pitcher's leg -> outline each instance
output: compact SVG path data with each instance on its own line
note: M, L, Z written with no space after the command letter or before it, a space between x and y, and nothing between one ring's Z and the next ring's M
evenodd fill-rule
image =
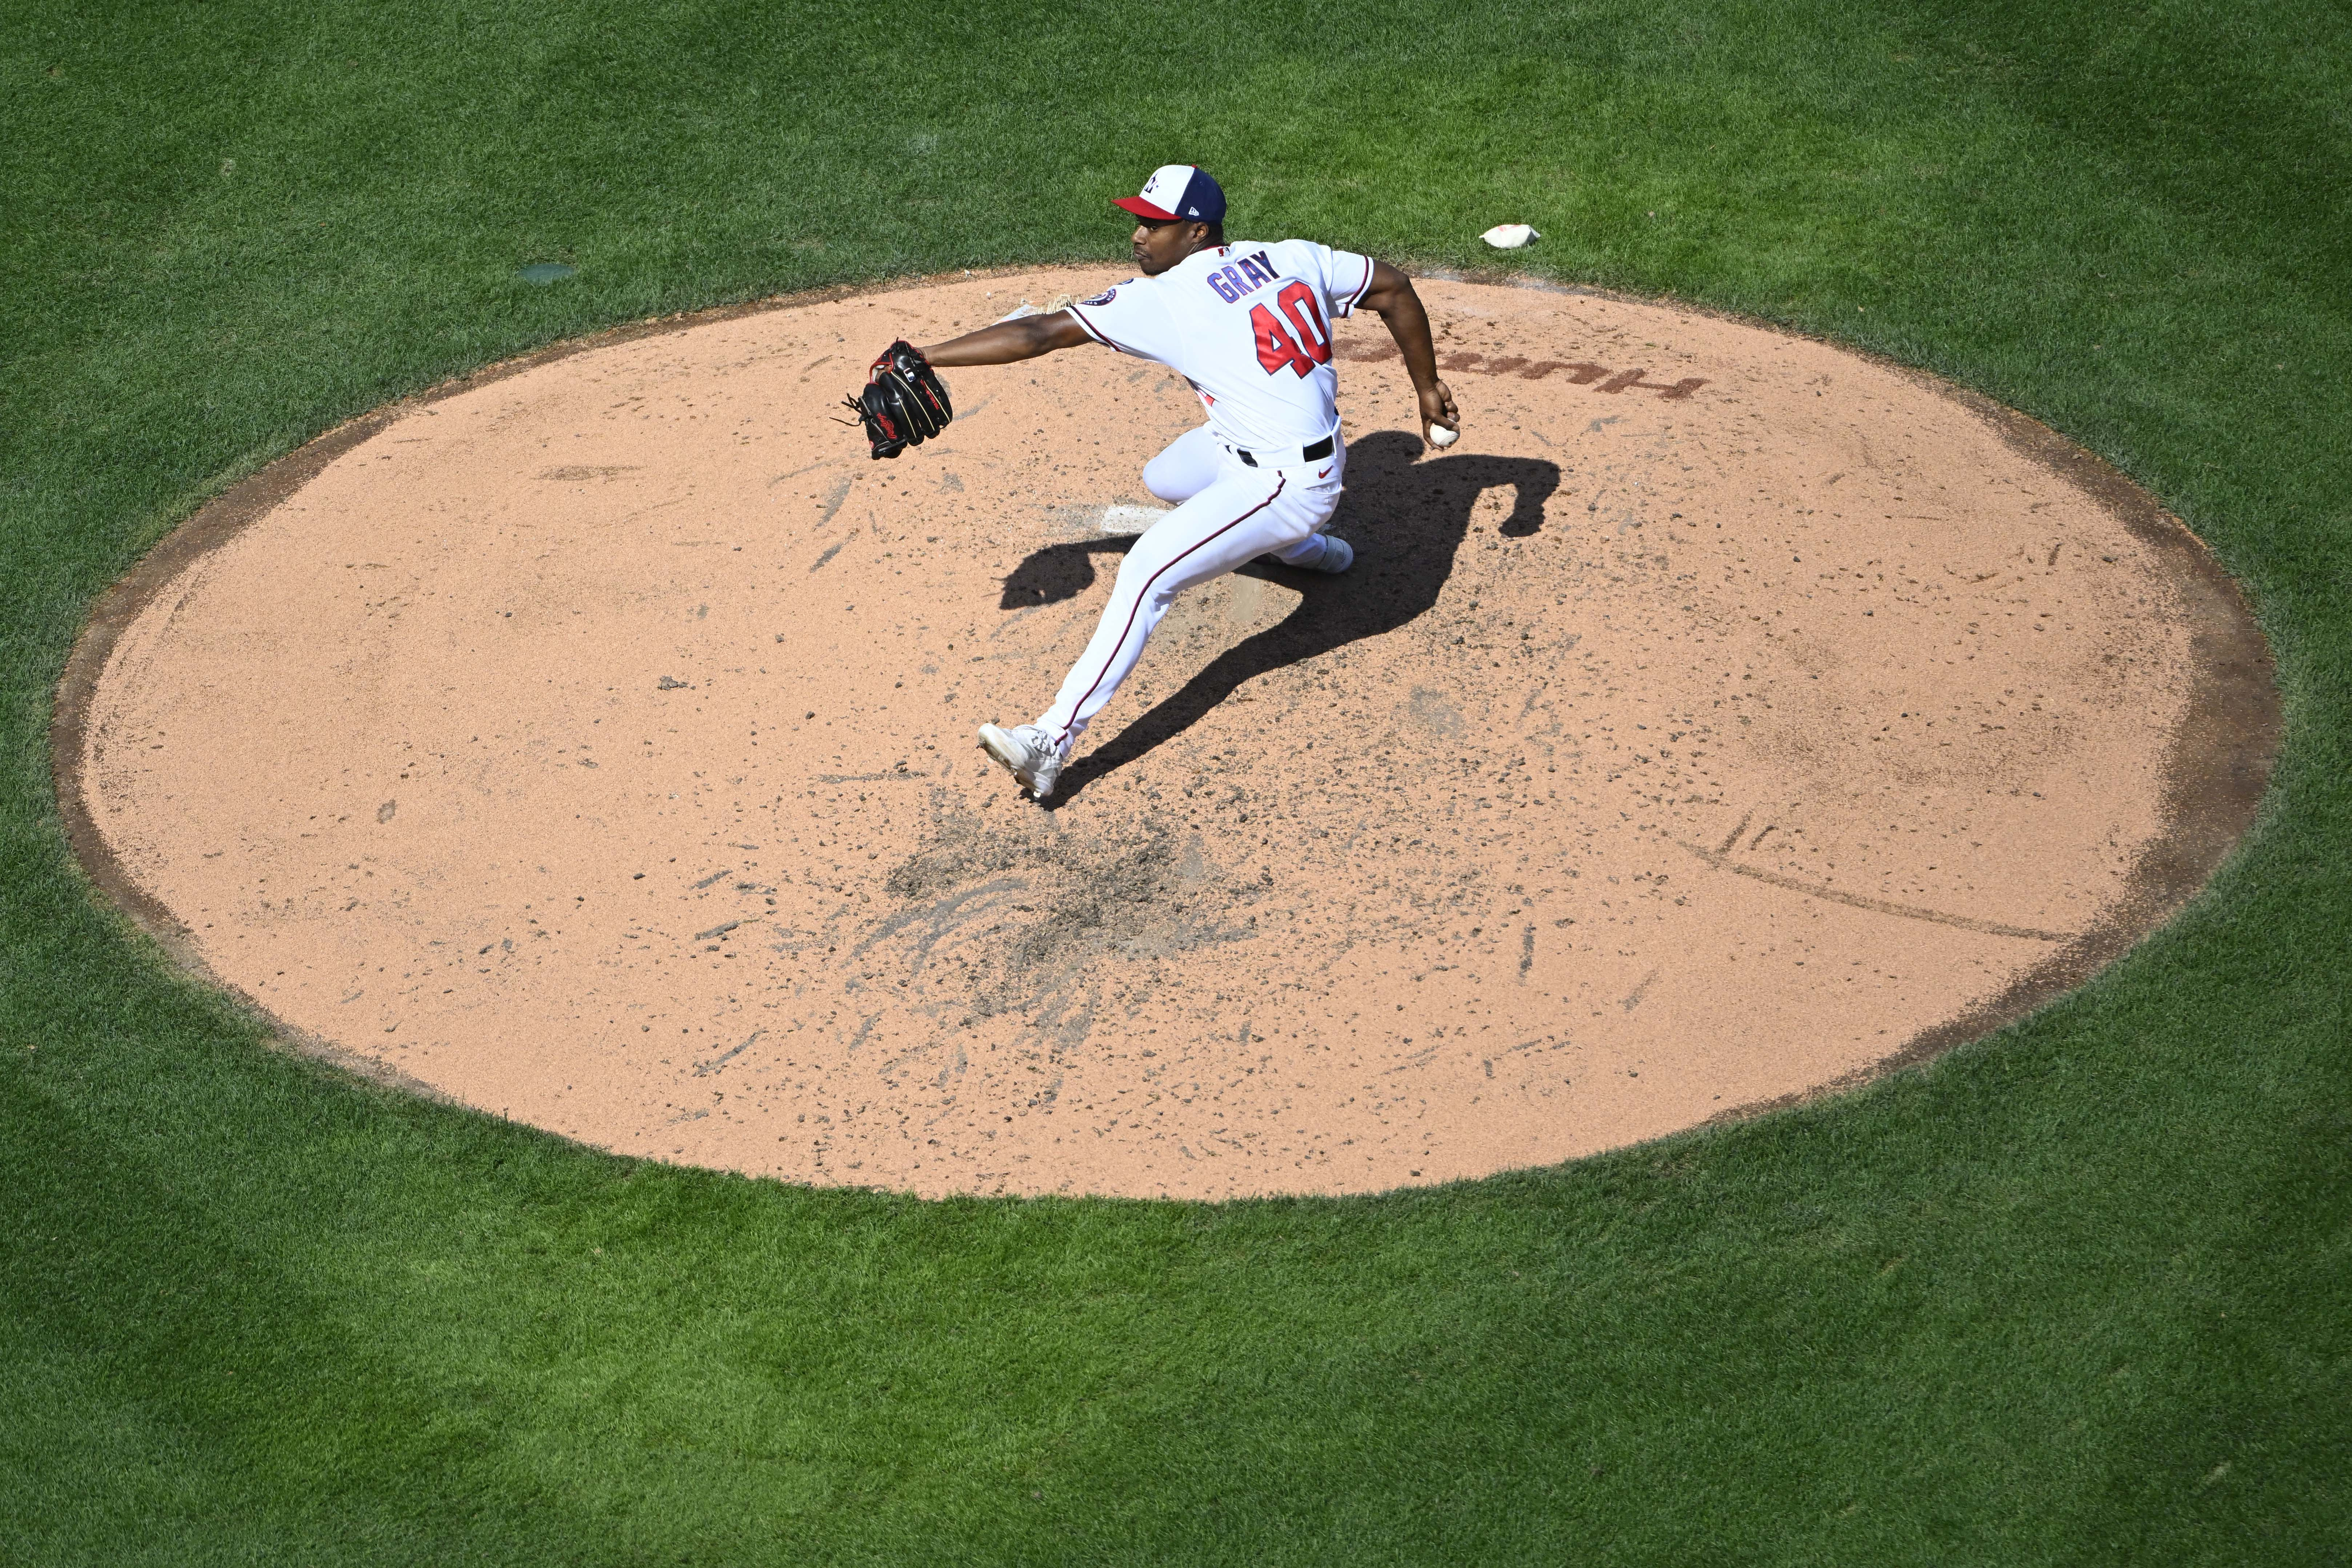
M1352 550L1345 544L1337 544L1320 531L1320 519L1315 531L1286 547L1271 552L1272 558L1285 565L1302 569L1345 570L1345 564L1352 562ZM1343 481L1346 450L1344 443L1335 442L1335 450L1330 458L1319 467L1314 477L1318 488L1328 487L1336 492ZM1328 518L1331 508L1326 507L1322 518ZM1344 559L1336 563L1330 558L1336 554Z
M1209 426L1202 426L1178 437L1146 464L1142 478L1147 489L1156 498L1177 505L1188 500L1217 480L1222 464L1222 451Z
M1153 628L1181 590L1234 570L1267 551L1292 549L1328 515L1328 504L1280 504L1287 482L1284 476L1228 469L1219 479L1140 535L1120 567L1095 635L1063 684L1055 702L1037 721L1066 755L1078 736L1131 672Z
M1223 452L1207 426L1198 426L1175 438L1143 468L1143 488L1163 500L1180 506L1216 482L1216 476L1223 466Z
M1287 547L1268 552L1271 558L1286 565L1297 567L1313 567L1322 560L1327 549L1326 537L1319 533L1313 533Z

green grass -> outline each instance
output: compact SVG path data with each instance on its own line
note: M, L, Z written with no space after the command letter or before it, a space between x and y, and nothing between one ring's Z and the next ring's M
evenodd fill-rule
M713 4L0 6L0 1563L2334 1563L2352 1555L2352 20L2341 7L1750 2L1139 6L998 4L936 12ZM2245 584L2279 658L2290 735L2261 826L2189 914L2084 991L1992 1040L1839 1102L1558 1169L1385 1199L1194 1206L1074 1202L920 1204L634 1164L359 1085L281 1054L91 901L59 837L46 749L50 691L89 602L207 493L340 419L493 358L627 318L895 273L1121 252L1103 199L1172 156L1223 175L1241 226L1465 266L1491 222L1533 221L1549 273L1746 310L1934 368L2027 411L2117 462L2189 521ZM511 276L543 258L581 268L548 289Z

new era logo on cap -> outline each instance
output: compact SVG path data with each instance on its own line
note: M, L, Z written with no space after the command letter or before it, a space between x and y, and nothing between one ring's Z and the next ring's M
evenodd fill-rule
M1222 224L1225 210L1225 197L1214 179L1194 165L1166 165L1156 170L1137 197L1114 199L1116 205L1152 222L1193 221Z

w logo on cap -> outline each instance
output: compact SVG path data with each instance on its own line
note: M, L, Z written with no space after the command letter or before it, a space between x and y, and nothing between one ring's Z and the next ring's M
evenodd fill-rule
M1165 165L1155 171L1136 197L1115 199L1116 205L1150 222L1167 222L1192 219L1213 224L1222 223L1225 214L1225 197L1214 179L1194 165Z

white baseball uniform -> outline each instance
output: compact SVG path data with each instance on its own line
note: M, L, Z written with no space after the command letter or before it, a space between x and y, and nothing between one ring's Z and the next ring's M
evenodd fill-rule
M1371 284L1371 259L1307 241L1287 240L1266 245L1232 244L1197 252L1157 277L1134 279L1070 307L1070 313L1093 339L1123 353L1164 363L1186 377L1208 410L1208 424L1171 444L1145 468L1145 484L1157 497L1181 504L1142 533L1123 561L1096 633L1046 712L1036 721L1066 757L1077 738L1133 668L1150 635L1179 593L1268 554L1290 565L1312 565L1325 548L1319 533L1339 500L1345 454L1339 435L1329 321L1350 313Z

